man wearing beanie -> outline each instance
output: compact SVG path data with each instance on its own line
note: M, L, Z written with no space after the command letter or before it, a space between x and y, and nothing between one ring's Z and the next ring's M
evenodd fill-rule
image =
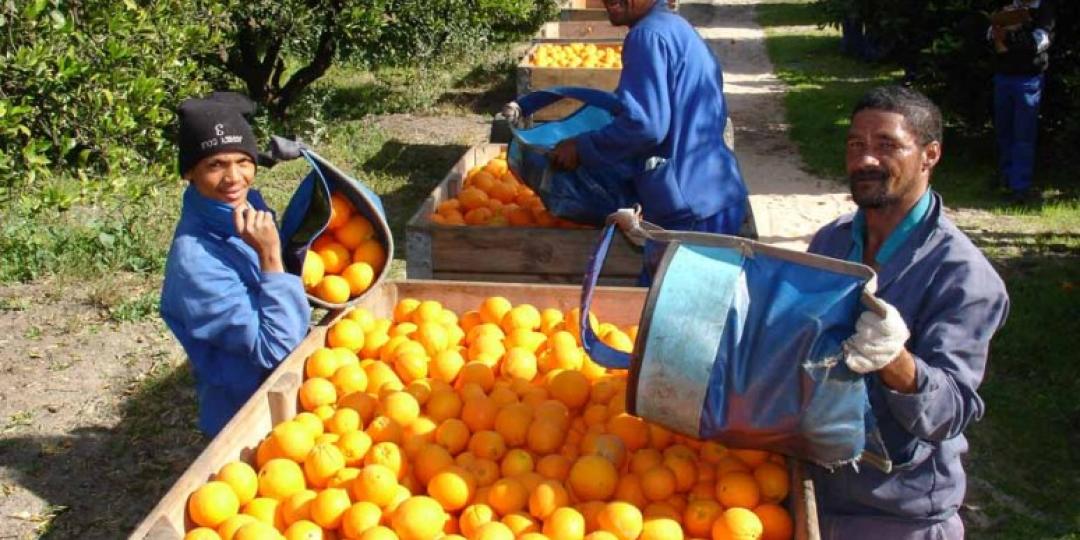
M236 93L213 93L209 97L188 99L179 106L179 174L190 183L183 194L183 205L166 264L161 300L161 316L186 351L191 363L199 401L199 427L208 437L216 434L240 408L275 367L300 343L306 333L310 314L300 277L284 272L280 240L273 214L257 190L252 189L257 169L257 143L245 116L254 113L253 102Z

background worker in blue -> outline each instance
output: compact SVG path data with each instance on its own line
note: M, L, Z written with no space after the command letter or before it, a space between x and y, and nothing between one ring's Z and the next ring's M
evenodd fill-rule
M856 104L847 138L846 167L857 212L842 217L817 232L808 251L871 265L877 272L877 292L885 317L866 310L857 322L855 334L845 342L846 363L853 371L866 374L873 411L895 469L889 475L869 466L828 470L812 466L824 539L874 538L879 540L962 538L965 530L957 512L965 496L966 480L960 457L969 447L963 431L983 415L985 405L976 391L985 374L990 340L1005 320L1009 301L1002 281L978 248L944 215L942 198L929 187L931 174L942 155L942 121L938 108L920 93L902 86L873 89Z
M722 138L728 114L724 97L721 67L709 47L686 20L669 10L664 0L617 0L604 2L612 24L631 26L623 47L623 68L616 94L624 108L611 123L603 128L560 143L553 152L552 161L559 167L573 169L582 164L591 168L622 161L631 156L656 159L657 167L641 175L634 184L642 203L644 218L665 228L735 234L739 232L748 202L747 193L735 155Z
M254 105L238 94L214 94L208 99L188 99L179 106L179 172L189 183L183 195L183 206L167 260L161 299L161 313L164 321L183 346L191 363L199 401L199 428L210 437L217 433L256 390L269 373L299 344L307 331L310 314L301 279L284 271L279 236L272 213L253 185L256 172L257 146L252 130L243 115L253 113Z
M1011 200L1015 202L1035 201L1039 197L1031 190L1036 150L1039 109L1048 61L1048 51L1052 42L1055 23L1055 0L1012 0L996 16L1006 14L1019 15L1024 22L1006 25L993 24L987 33L994 50L994 121L999 157L999 173L1009 191Z

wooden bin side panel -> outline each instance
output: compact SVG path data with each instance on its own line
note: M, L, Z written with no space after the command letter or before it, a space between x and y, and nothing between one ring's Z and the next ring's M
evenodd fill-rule
M211 479L225 463L238 460L251 461L259 444L276 423L295 415L297 411L297 392L302 382L303 368L306 357L324 344L326 331L325 326L315 326L301 343L282 363L200 454L132 534L130 538L161 540L183 539L185 529L194 526L186 512L188 498L193 491Z
M605 21L556 21L543 24L532 41L542 43L547 42L600 41L623 40L629 31L626 27L616 27Z

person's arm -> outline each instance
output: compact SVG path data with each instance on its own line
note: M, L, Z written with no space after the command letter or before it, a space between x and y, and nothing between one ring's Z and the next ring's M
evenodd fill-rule
M1030 32L1019 31L1007 33L1006 44L1009 49L1019 50L1032 54L1038 54L1047 50L1051 44L1051 38L1056 20L1056 6L1052 0L1044 0L1038 10L1037 17Z
M970 276L968 268L942 268L942 283L932 283L935 293L929 296L929 304L913 323L912 336L906 348L894 362L879 372L890 411L907 431L924 440L941 441L958 435L983 414L985 404L976 392L985 372L990 339L1004 321L1008 307L1008 300L997 279Z
M669 64L680 60L673 57L668 45L661 37L652 32L642 30L629 34L624 44L623 57L623 69L617 93L623 108L611 123L599 130L583 134L575 140L581 164L591 167L622 161L627 157L648 152L667 137L672 115L668 74Z
M260 272L257 285L249 289L241 279L237 270L228 266L223 260L208 254L192 264L182 265L180 278L185 285L179 304L184 328L195 339L209 343L218 348L244 357L254 364L267 369L273 369L300 343L306 333L310 314L300 277L284 272Z

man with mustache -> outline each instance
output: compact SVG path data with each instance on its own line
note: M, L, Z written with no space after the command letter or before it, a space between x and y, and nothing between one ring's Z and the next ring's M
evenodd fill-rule
M665 228L733 234L738 233L748 205L747 192L736 157L723 138L728 113L724 97L721 67L709 47L686 20L671 11L664 0L605 0L605 7L612 25L631 27L623 46L623 69L616 93L623 107L613 122L601 129L562 142L553 150L552 161L556 166L570 170L583 166L594 170L635 157L650 161L654 167L640 175L634 182L646 219ZM513 104L509 104L507 117L513 120Z
M852 196L859 209L819 229L808 251L865 264L877 271L878 314L869 309L860 316L853 334L844 344L846 366L857 373L865 374L871 405L895 470L887 474L871 467L812 468L824 539L963 539L964 526L957 512L965 495L966 480L960 457L969 447L962 432L984 413L984 403L976 391L985 373L990 340L1006 319L1009 302L1002 280L976 246L944 215L942 198L930 188L931 173L943 155L941 113L929 99L912 89L896 86L871 89L855 106L847 137L846 164Z

